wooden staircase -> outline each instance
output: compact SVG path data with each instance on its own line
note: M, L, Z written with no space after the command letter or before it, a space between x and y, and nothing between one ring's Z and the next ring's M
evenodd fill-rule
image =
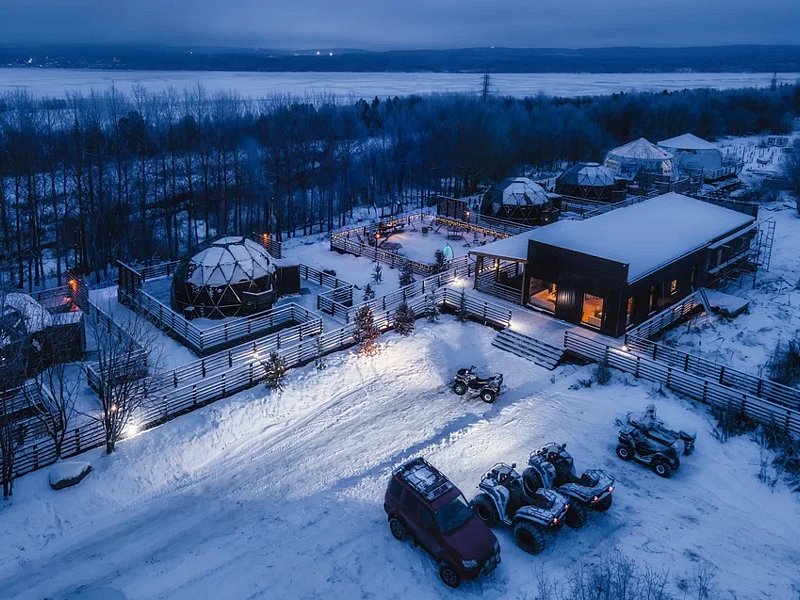
M553 370L560 361L564 354L564 349L553 346L526 335L514 331L506 327L498 333L492 342L493 346L517 355L549 370Z

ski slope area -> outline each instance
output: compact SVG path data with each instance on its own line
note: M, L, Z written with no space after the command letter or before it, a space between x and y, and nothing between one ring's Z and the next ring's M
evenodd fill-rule
M648 382L616 378L609 386L572 389L576 380L590 378L590 367L565 366L552 373L491 346L492 329L444 318L434 325L420 320L412 337L382 336L380 355L369 359L347 351L330 356L323 372L311 366L289 372L285 392L270 395L261 388L218 402L121 443L113 456L86 453L95 470L77 487L55 493L48 488L46 470L18 479L13 501L0 506L0 594L5 599L68 598L82 585L120 589L132 600L174 599L361 598L527 598L535 595L539 566L561 580L577 560L593 561L616 548L640 562L669 571L673 588L705 565L716 570L715 583L723 598L796 598L799 592L800 503L779 483L771 489L757 481L760 451L747 437L718 442L705 408L654 392ZM422 454L443 471L471 498L482 473L498 461L524 463L530 450L550 440L565 441L579 468L605 468L617 477L614 507L606 514L592 514L584 530L563 529L540 556L531 557L516 547L508 531L498 530L503 562L492 576L454 591L444 587L423 551L391 538L381 504L391 468L410 457ZM698 431L697 450L670 480L660 479L642 465L621 462L615 457L616 419L655 401L661 417L674 426ZM483 372L503 370L507 387L494 406L449 392L449 381L456 368L471 364Z

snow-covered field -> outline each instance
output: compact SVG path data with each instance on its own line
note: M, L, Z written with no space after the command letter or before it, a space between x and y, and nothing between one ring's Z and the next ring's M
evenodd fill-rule
M779 482L773 489L758 482L759 448L746 437L718 443L705 409L652 391L649 383L617 380L609 386L569 390L576 379L589 377L589 368L563 367L553 374L490 346L493 330L444 318L438 325L420 321L413 337L384 336L380 355L368 359L346 351L329 357L327 370L319 372L311 366L291 372L282 396L258 390L223 400L120 444L115 456L87 453L95 471L77 487L55 493L48 488L46 470L18 479L14 500L0 507L0 590L6 599L66 598L80 585L119 588L131 599L358 598L524 598L536 594L538 566L562 580L577 560L593 561L615 549L651 566L668 570L672 589L704 567L715 569L715 583L723 598L796 598L800 590L799 503ZM450 476L470 498L483 471L499 460L523 462L532 448L548 440L566 441L580 467L608 468L617 478L614 507L607 514L594 514L583 531L563 530L539 557L526 555L514 545L508 532L499 531L503 562L493 576L455 591L444 588L423 552L391 538L382 509L383 492L392 466L421 453ZM698 431L697 451L670 480L661 480L643 466L621 462L614 457L615 419L654 401L668 422ZM447 390L453 369L471 363L482 369L504 369L508 387L495 406L457 396Z
M62 97L67 93L87 93L91 90L106 90L112 86L127 94L134 86L141 85L151 92L159 92L170 87L180 90L191 90L201 83L209 94L221 91L234 90L247 97L264 98L276 95L313 96L333 94L341 99L381 97L399 95L464 92L480 92L482 75L458 73L284 73L167 71L118 71L100 70L0 68L0 93L21 89L37 96ZM634 91L653 91L710 88L722 89L769 86L773 73L663 73L621 74L549 73L545 74L492 74L492 88L497 94L521 97L539 94L568 97ZM781 73L777 77L779 83L794 83L800 77L799 73Z

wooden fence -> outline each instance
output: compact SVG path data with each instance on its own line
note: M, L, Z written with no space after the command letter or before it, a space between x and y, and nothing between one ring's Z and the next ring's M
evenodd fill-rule
M703 306L699 292L695 291L678 303L660 312L650 319L637 326L626 333L626 340L634 338L648 339L659 334L674 324L685 318L695 311Z
M661 384L669 389L717 408L726 408L745 415L757 423L778 427L784 431L795 436L800 436L800 411L725 385L718 380L705 377L648 357L634 354L621 348L611 346L597 339L588 337L568 330L565 334L565 350L583 359L599 362L605 362L609 366Z
M265 371L260 350L256 352L248 345L242 347L241 352L250 354L250 360L235 361L225 353L222 359L230 361L231 367L192 382L161 387L143 386L149 399L145 407L135 415L135 424L142 430L154 427L175 417L220 399L253 387L263 380ZM355 345L354 324L350 323L337 330L299 339L294 343L276 350L289 368L301 366L321 356ZM445 310L464 311L467 317L491 325L503 327L510 323L511 313L506 309L445 288L438 291L436 300ZM102 446L106 440L101 422L94 421L68 431L63 444L62 457L67 458L93 448ZM18 477L55 462L55 450L51 440L43 439L20 449L15 457L14 474ZM393 327L393 311L374 312L374 325L383 332ZM417 296L408 303L419 317L425 314L427 299L423 296ZM171 375L176 376L187 366L182 366ZM194 364L192 369L196 372L204 367Z

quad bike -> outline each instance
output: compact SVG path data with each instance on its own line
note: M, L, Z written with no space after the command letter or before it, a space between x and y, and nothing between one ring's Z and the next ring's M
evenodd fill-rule
M525 491L520 474L515 470L516 464L497 463L482 479L478 486L481 491L476 496L471 503L474 513L490 527L502 524L512 527L514 540L525 551L532 554L539 554L545 547L545 532L557 532L561 527L570 506L567 498L554 490L540 489L531 495Z
M684 455L689 455L693 453L696 439L696 434L680 430L677 431L667 428L662 420L657 417L654 404L649 404L641 415L635 417L632 412L627 414L627 424L638 429L646 436L667 445L674 445L679 452Z
M588 509L604 512L612 506L614 478L601 470L590 469L578 476L575 469L573 458L565 448L566 444L549 443L530 454L528 466L523 473L523 484L528 493L541 487L554 489L570 499L570 509L566 516L566 524L574 528L582 527L586 523Z
M500 392L503 381L503 375L497 372L486 378L479 377L475 372L475 367L474 365L469 368L463 368L458 370L454 378L452 389L458 395L465 395L468 391L480 396L483 401L487 403L493 403Z
M647 435L640 428L629 425L622 428L619 433L616 453L619 458L626 461L634 459L649 466L657 475L667 478L680 466L679 454L684 451L684 444L680 439L676 440L671 444Z

